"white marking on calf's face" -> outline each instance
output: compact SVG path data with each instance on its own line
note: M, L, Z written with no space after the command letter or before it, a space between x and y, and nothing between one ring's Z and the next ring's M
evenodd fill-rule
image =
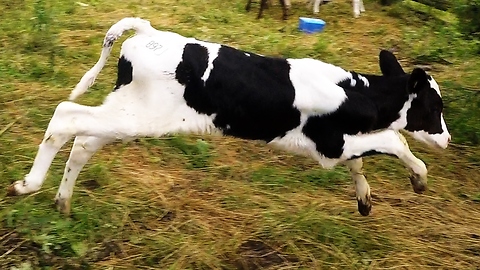
M433 147L439 147L443 149L446 149L451 139L451 136L448 130L442 114L441 117L441 123L443 132L442 133L434 134L430 134L427 132L423 131L419 131L409 132L416 140L423 142Z
M431 88L433 88L441 98L441 95L442 97L438 83L432 78L434 77L430 77L430 79L428 80L430 84Z
M417 135L418 136L428 136L435 146L442 147L440 148L446 149L451 139L451 135L448 130L447 126L442 113L440 117L441 119L441 124L443 132L440 134L429 134L425 132L423 132L427 134ZM431 88L433 88L437 93L441 98L442 96L440 90L440 88L438 84L433 77L430 77L428 81L429 81Z

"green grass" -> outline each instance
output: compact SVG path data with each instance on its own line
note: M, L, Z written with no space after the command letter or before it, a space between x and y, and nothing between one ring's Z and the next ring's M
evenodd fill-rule
M408 173L397 159L390 157L370 157L365 159L365 172L372 189L374 205L370 217L358 215L353 185L345 168L323 170L311 160L265 147L263 143L208 136L173 136L157 139L149 138L109 145L90 161L79 176L74 193L71 217L64 217L54 209L53 200L61 178L71 143L62 150L54 161L41 192L19 198L0 195L0 269L359 269L478 269L480 252L480 169L480 59L478 42L464 39L457 31L451 13L423 11L421 15L406 2L387 7L365 0L367 12L358 19L352 19L350 1L335 1L322 7L320 17L328 23L325 32L307 36L297 30L297 17L312 15L302 1L293 1L292 17L284 23L278 3L266 11L263 19L256 21L256 7L248 14L244 9L245 1L207 0L111 1L81 1L89 6L83 6L74 1L28 0L0 0L0 184L4 188L28 173L47 124L57 104L66 98L80 78L97 60L104 34L113 23L126 16L139 16L148 19L156 27L266 55L289 57L313 57L359 72L379 73L378 58L379 48L394 49L406 71L418 64L429 69L441 86L445 105L445 117L454 140L447 151L432 150L411 140L412 151L427 163L429 170L429 191L424 195L414 195L408 180ZM98 105L114 86L116 61L111 58L94 85L78 102L88 105ZM112 53L117 56L121 46L119 41Z

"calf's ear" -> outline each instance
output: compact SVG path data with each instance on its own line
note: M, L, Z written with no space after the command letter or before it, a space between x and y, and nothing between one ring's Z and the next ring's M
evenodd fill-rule
M389 51L385 50L381 50L380 54L379 55L379 63L381 71L384 76L395 76L404 75L405 73L394 54Z
M407 90L409 94L414 93L418 93L423 89L429 86L428 77L428 76L424 70L420 68L415 68L412 72L409 79L408 83Z

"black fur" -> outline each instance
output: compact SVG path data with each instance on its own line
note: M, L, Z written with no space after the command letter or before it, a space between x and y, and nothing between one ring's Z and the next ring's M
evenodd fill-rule
M417 98L413 100L411 108L407 111L407 126L404 128L409 131L425 131L428 133L433 134L442 133L443 131L441 124L441 114L443 110L443 103L441 98L433 88L431 88L428 80L432 78L425 73L424 69L417 68L413 70L408 83L408 92L417 94Z
M117 67L117 80L113 91L114 91L118 90L121 86L126 85L132 82L133 70L132 63L123 56L122 55L119 59Z
M209 114L216 113L214 124L225 134L247 139L263 140L268 142L279 136L284 136L287 131L292 129L300 124L300 112L293 107L295 92L289 77L290 66L285 59L264 57L251 53L248 57L245 52L224 46L220 48L217 58L213 62L214 67L205 83L200 79L207 67L208 55L205 48L197 44L188 44L185 48L182 61L178 66L176 72L176 79L186 87L184 97L188 105L200 113Z
M379 62L382 73L385 76L395 76L404 75L405 73L403 69L398 62L396 58L391 52L384 50L383 49L380 53L379 58Z

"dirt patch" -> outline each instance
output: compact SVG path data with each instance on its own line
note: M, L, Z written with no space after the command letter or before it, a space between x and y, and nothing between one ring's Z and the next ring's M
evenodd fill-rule
M109 240L105 240L99 247L93 249L87 256L89 258L93 261L95 262L102 261L112 256L120 256L122 255L122 251L119 244L118 244L114 241Z
M119 245L115 241L105 240L98 246L88 251L86 255L81 257L69 256L65 256L65 254L57 254L56 249L50 252L46 252L45 248L40 244L34 241L23 238L17 232L3 232L0 235L0 256L4 255L0 260L0 269L10 269L13 267L19 267L27 265L36 269L37 267L41 268L54 266L60 269L89 269L91 263L105 260L113 256L122 257L123 253Z
M167 211L164 215L160 220L160 221L164 222L168 222L174 220L176 216L176 213L171 211Z
M17 232L9 232L0 237L2 240L0 243L0 254L6 255L0 259L0 269L9 269L23 265L26 265L38 267L61 266L65 269L83 269L89 263L72 258L65 258L57 255L53 252L47 253L41 244L35 242L21 237Z
M282 254L277 250L268 245L262 241L254 240L247 240L246 242L242 243L239 247L237 251L239 256L233 263L236 268L240 270L262 269L280 265L285 264L289 262L297 261L297 259L290 256L286 256Z
M94 190L101 187L102 186L98 183L99 182L93 179L91 179L89 180L79 182L81 183L79 184L88 190Z

